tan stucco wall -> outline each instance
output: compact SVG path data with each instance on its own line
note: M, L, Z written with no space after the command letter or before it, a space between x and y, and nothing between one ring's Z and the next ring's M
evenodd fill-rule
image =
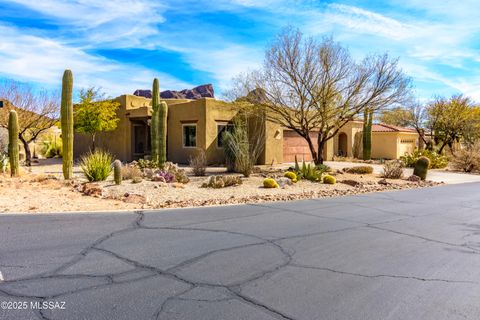
M202 99L198 100L180 103L169 106L168 117L168 132L167 137L168 153L168 160L177 163L188 163L190 157L195 155L199 148L203 149L207 149L206 140L206 99ZM196 147L183 147L183 124L196 124Z
M117 111L117 115L120 119L116 129L110 132L101 133L96 135L96 148L107 150L112 153L115 157L124 161L129 161L133 160L131 154L131 126L129 118L127 118L126 113L128 113L128 109L132 108L132 103L136 102L139 103L139 101L132 101L129 96L124 95L114 99L121 104ZM89 151L91 147L91 138L89 135L75 132L74 139L74 157L78 158Z
M399 133L398 138L397 158L403 156L408 153L412 153L417 147L417 143L419 138L419 134L415 133Z
M206 121L206 128L205 137L207 160L207 164L215 164L217 165L225 163L224 150L223 148L218 147L218 143L217 139L218 135L218 125L223 124L231 123L232 120L238 112L238 109L232 106L232 104L210 98L205 98L204 100L206 104L206 114L204 118Z
M339 143L339 136L341 133L345 133L347 137L347 157L353 157L353 153L354 137L357 132L362 132L363 128L363 123L358 121L351 121L341 128L337 134L333 139L333 154L338 156L340 152Z
M283 162L283 130L281 126L277 124L270 121L265 121L265 146L264 151L258 160L259 164L277 164Z

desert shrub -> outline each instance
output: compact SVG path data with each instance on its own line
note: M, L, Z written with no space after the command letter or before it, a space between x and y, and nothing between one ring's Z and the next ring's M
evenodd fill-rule
M421 180L426 180L426 178L429 166L430 166L430 161L428 157L422 156L417 161L415 165L413 175L415 175L421 178Z
M204 176L205 174L207 163L206 154L205 150L201 149L199 149L194 156L191 156L189 160L189 164L192 169L195 176Z
M356 167L344 168L343 170L348 173L355 174L372 174L373 172L373 167L371 166L354 166Z
M136 162L133 163L143 172L146 169L157 169L161 167L160 162L146 159L140 159Z
M142 172L138 167L133 164L129 164L122 166L121 171L123 180L130 180L136 177L142 177Z
M220 176L212 176L208 177L207 181L203 183L201 187L206 188L222 188L232 186L236 186L242 184L242 180L240 176L224 176L218 175Z
M309 163L308 164L303 161L301 167L295 157L295 164L294 171L297 177L297 180L303 179L315 182L321 181L322 176L325 171L328 167L329 166L315 166Z
M188 183L190 180L186 174L185 170L180 168L175 164L171 162L164 162L166 163L162 166L163 171L171 173L175 178L175 181L184 184Z
M480 143L478 143L473 146L469 148L462 149L456 152L456 153L451 159L451 164L453 169L458 170L465 172L471 172L480 170Z
M318 171L325 172L323 173L327 172L331 172L331 168L327 165L323 164L319 164L315 166L316 170Z
M134 177L132 179L132 183L137 184L137 183L141 183L143 180L143 178L139 176Z
M385 163L383 167L382 177L384 178L395 179L400 179L403 177L404 165L402 161L400 160L393 160Z
M90 181L103 181L107 179L110 174L112 170L112 166L113 156L109 153L105 151L99 150L93 151L95 152L90 152L82 156L80 162L80 166L87 179Z
M0 151L0 173L4 173L7 171L9 164L9 159L8 154Z
M165 173L168 173L174 177L172 182L187 183L190 181L184 169L179 168L178 165L171 162L165 162L163 165L158 162L150 160L141 159L134 164L141 170L148 179L152 179L155 174L162 172L161 175L165 175Z
M328 175L325 175L323 178L323 183L326 184L335 184L336 182L336 178L332 176Z
M270 178L266 178L265 180L264 178L263 184L264 188L279 188L279 186L275 180L276 179Z
M264 113L260 110L256 110L254 106L252 109L243 107L233 120L233 130L224 132L223 137L223 143L225 156L227 164L227 170L231 169L232 164L235 172L242 173L245 177L249 177L256 163L264 148L265 127L264 122L265 118Z
M448 158L434 151L431 151L427 149L421 151L417 149L410 154L406 154L405 156L401 156L400 159L406 167L414 167L418 159L423 156L427 157L430 161L430 165L429 169L436 169L445 168L448 164Z
M289 178L293 182L297 182L297 174L296 176L295 172L289 171L284 174L284 177Z
M46 158L62 157L62 140L59 138L51 137L47 137L47 139L42 142L42 148L41 146L40 153Z

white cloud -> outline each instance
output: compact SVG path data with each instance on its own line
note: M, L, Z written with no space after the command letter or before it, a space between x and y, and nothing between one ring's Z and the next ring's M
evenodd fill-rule
M410 38L413 36L416 28L410 25L374 12L362 9L357 7L334 3L329 5L324 15L325 23L331 23L343 25L345 27L359 32L379 35L396 40L400 40Z
M73 0L69 1L57 0L42 0L38 1L24 0L11 0L9 1L26 7L39 13L61 25L71 27L78 37L74 41L83 40L83 45L106 42L113 45L120 46L139 44L141 40L146 37L157 33L156 25L165 21L165 19L162 14L165 8L161 1L137 0L133 1L123 0L108 1L88 0Z
M139 88L149 88L154 77L161 78L162 87L176 89L190 87L190 84L177 80L169 75L157 72L138 66L122 63L91 55L78 48L72 47L56 41L35 36L25 35L18 29L0 25L0 73L4 77L27 81L32 81L51 86L59 85L60 80L64 69L70 69L74 72L75 88L95 86L100 86L110 95L118 95L126 93L130 93Z

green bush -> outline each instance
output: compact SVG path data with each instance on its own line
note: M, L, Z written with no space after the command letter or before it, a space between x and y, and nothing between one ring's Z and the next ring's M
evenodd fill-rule
M271 178L266 178L265 180L264 178L263 184L264 188L279 188L279 186L275 180Z
M297 182L297 174L296 176L295 172L289 171L284 174L284 177L289 178L293 182Z
M82 156L80 162L80 166L87 179L90 181L102 181L106 180L111 173L112 167L113 156L109 153L105 151L100 150L96 150L94 153L90 152Z
M343 170L348 173L355 174L372 174L373 172L373 167L371 166L355 166L357 167L344 168Z
M4 153L0 151L0 173L4 173L8 171L7 170L9 165L9 158L7 153Z
M448 164L448 158L434 151L426 150L421 151L417 149L410 154L406 154L406 155L399 158L404 163L406 167L414 167L419 158L423 156L427 157L430 161L429 169L438 169L445 168Z
M55 137L47 137L47 139L42 142L42 146L40 152L45 158L49 158L60 157L62 156L62 141L60 138L56 139Z
M308 164L303 161L301 167L295 157L295 166L293 169L297 177L297 180L303 179L315 182L321 181L322 176L325 171L328 167L328 166L321 167L319 166L313 166L312 164L308 163Z
M328 175L327 175L323 177L323 183L326 184L335 184L336 182L336 178L332 176Z
M324 164L319 164L315 166L316 170L318 171L327 172L331 172L331 168L328 166Z

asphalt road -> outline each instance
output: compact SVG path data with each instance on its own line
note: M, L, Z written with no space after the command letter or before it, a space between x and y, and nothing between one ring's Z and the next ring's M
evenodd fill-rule
M284 203L127 213L33 215L0 215L0 319L194 319L198 320L341 319L369 320L382 319L480 319L480 183L473 183L414 190Z

